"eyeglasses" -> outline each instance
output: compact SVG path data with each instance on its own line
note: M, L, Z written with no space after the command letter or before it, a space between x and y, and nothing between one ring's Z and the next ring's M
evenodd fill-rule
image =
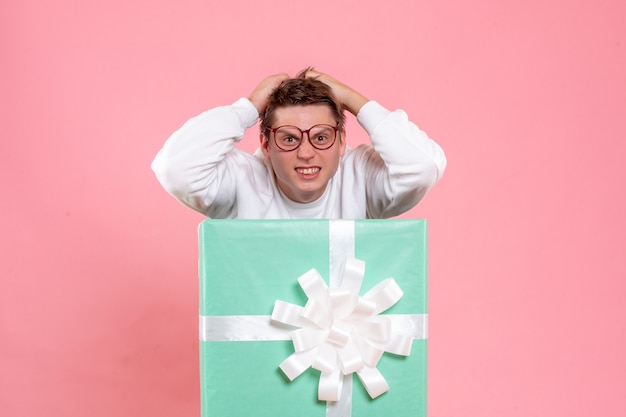
M313 147L319 150L329 149L335 142L339 127L326 124L317 124L306 130L302 130L295 126L287 125L274 128L268 128L274 135L274 140L276 145L280 150L288 152L297 149L302 143L305 132L309 141Z

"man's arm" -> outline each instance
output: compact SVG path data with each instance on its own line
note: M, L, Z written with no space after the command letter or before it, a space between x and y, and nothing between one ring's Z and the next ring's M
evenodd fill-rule
M234 144L242 138L246 129L254 125L258 116L255 108L245 99L241 99L229 106L220 106L204 112L190 119L169 137L152 162L152 170L165 190L186 206L207 215L209 208L215 201L222 184L226 190L236 182L226 169L224 162L226 158L234 149ZM221 205L233 205L235 196L234 189L230 196L222 192Z
M445 169L447 162L444 152L440 146L408 118L407 114L402 109L391 112L372 100L362 107L357 119L370 136L373 147L372 152L368 152L363 164L367 183L368 205L368 217L385 218L398 215L412 208L424 197L427 192L441 177Z
M409 120L405 112L401 110L391 112L374 101L370 101L359 92L330 76L310 69L305 76L316 78L330 86L335 96L349 112L356 116L358 121L370 136L374 150L364 153L362 163L367 185L368 207L368 217L384 218L401 214L416 205L426 193L439 179L443 173L447 162L443 151L440 146Z
M266 78L253 90L248 99L243 98L228 106L215 107L189 120L168 139L153 161L152 168L163 187L173 196L187 206L206 215L213 204L221 205L220 209L227 210L235 204L237 168L229 169L229 165L235 165L238 160L231 157L230 164L226 163L228 155L233 154L234 144L242 138L246 129L254 125L266 107L269 95L284 79L289 77L285 74L278 74Z

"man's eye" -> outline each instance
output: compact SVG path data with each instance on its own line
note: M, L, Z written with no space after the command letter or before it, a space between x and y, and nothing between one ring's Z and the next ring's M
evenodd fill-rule
M329 139L328 136L323 135L319 135L315 137L315 141L321 142L325 142Z
M285 145L296 145L300 142L299 138L293 135L285 135L283 136L277 137L278 142L279 142Z

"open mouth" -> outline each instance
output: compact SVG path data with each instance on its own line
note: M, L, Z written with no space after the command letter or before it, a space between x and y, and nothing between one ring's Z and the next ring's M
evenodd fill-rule
M311 167L309 168L296 168L296 170L299 174L306 175L313 175L319 172L321 168L317 167Z

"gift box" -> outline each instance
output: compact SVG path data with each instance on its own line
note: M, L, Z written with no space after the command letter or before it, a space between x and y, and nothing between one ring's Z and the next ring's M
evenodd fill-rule
M203 416L335 417L396 415L422 417L426 415L426 343L427 291L426 220L207 220L201 223L199 233L201 410ZM403 328L400 336L411 334L410 354L384 353L376 363L374 371L383 376L389 390L373 398L364 385L360 374L352 373L342 377L341 398L337 401L319 400L318 393L320 381L324 373L311 367L291 380L281 365L289 361L295 350L294 328L271 318L280 303L305 307L314 304L303 283L313 273L318 274L329 291L341 299L340 286L348 273L344 269L347 259L364 266L360 278L359 300L367 307L370 299L387 297L380 288L401 288L400 296L376 316L395 323L408 317L412 320L408 330Z

